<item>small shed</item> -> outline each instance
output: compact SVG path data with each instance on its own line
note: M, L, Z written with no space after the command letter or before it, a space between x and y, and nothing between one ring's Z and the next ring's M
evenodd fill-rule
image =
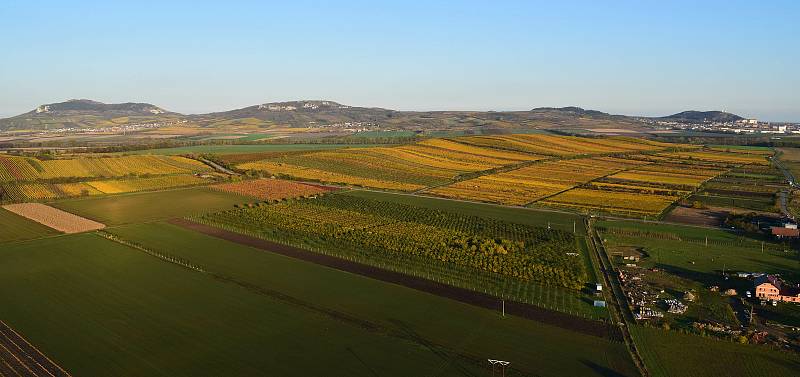
M593 305L595 307L606 307L606 301L602 300L594 300Z
M595 290L598 291L602 291L603 289L603 287L601 283L596 283L595 286Z

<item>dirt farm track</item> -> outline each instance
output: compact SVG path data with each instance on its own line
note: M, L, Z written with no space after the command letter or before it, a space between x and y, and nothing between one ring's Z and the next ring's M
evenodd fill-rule
M5 377L41 377L48 376L57 377L70 375L43 354L4 322L0 320L0 376Z
M336 269L395 284L491 310L500 310L501 303L498 298L482 293L459 288L436 282L374 267L265 240L181 219L171 219L170 223L195 231L229 241ZM528 304L505 301L505 313L588 335L622 341L620 330L604 322L580 318Z

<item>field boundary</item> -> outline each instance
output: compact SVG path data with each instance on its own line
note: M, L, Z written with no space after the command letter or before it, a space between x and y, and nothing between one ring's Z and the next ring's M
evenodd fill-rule
M503 303L501 299L490 295L444 284L429 280L358 263L351 261L269 241L198 223L185 219L170 219L169 223L204 234L251 247L347 272L402 286L475 306L500 312ZM505 313L584 334L622 342L623 338L618 329L604 322L586 319L528 304L505 300Z

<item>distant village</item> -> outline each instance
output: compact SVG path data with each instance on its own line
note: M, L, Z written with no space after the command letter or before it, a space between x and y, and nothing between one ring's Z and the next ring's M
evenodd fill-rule
M37 133L41 134L77 133L94 133L98 132L113 133L122 133L139 131L149 129L154 129L187 123L187 120L176 120L174 121L151 122L143 123L133 123L103 127L88 128L84 127L66 127L42 130Z
M756 119L743 119L732 122L715 122L693 123L677 121L670 121L651 119L644 119L645 122L662 129L671 130L685 130L707 132L721 132L741 134L800 134L800 124L790 123L781 123L763 122Z

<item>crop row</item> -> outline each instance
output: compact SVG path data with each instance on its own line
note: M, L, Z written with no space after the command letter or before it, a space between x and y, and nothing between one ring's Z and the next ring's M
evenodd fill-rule
M734 152L715 151L711 150L708 151L671 152L659 154L662 156L673 158L696 160L718 163L732 164L739 165L743 164L766 165L770 163L763 154L753 154Z
M194 160L178 156L128 156L95 158L87 157L64 159L41 160L28 157L4 156L0 157L0 182L29 181L45 179L120 177L125 176L183 174L211 170L206 165Z
M0 183L0 202L19 202L47 200L73 197L155 190L177 187L196 185L208 183L205 179L190 175L172 175L159 177L118 180L104 180L83 182L65 183L12 182L8 183Z
M249 196L264 200L279 200L289 198L293 198L311 196L327 192L332 190L331 188L278 179L259 179L255 180L220 184L211 186L211 188L222 191L236 193L242 195Z
M609 157L597 157L580 159L553 161L538 163L507 172L497 173L459 182L446 186L433 189L428 192L438 196L515 205L522 205L554 194L616 172L643 164L642 162Z
M264 171L276 175L284 175L309 180L408 191L444 184L462 175L551 158L555 156L573 156L591 154L607 154L666 150L666 144L627 138L617 138L601 139L544 135L504 135L425 140L414 144L391 147L367 148L355 148L279 156L240 164L238 168ZM499 197L491 197L489 201L504 201Z
M581 188L576 188L548 198L539 203L546 206L574 209L582 211L599 211L614 214L637 217L658 215L680 197L675 196L613 191L606 191Z
M661 143L642 139L624 138L586 138L533 134L531 135L506 135L476 136L460 138L458 140L463 143L483 147L553 156L570 156L586 154L619 153L641 151L656 151L677 146L673 144Z
M318 244L331 250L356 250L389 259L411 256L437 262L470 268L523 280L535 280L579 290L587 280L586 267L581 259L570 255L578 252L575 238L571 233L532 227L472 216L458 215L431 209L341 195L328 195L314 199L304 199L232 210L204 216L204 221L257 232L261 237L282 241L313 240Z

